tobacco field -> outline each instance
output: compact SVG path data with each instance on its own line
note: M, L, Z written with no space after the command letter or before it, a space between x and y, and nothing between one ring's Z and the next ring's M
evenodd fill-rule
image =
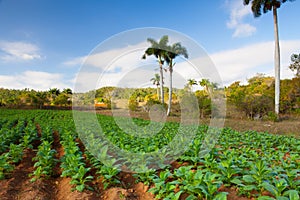
M179 199L194 200L200 199L211 200L240 199L252 199L267 200L271 199L286 200L298 200L300 193L300 139L291 136L279 135L250 131L240 132L227 128L223 128L216 143L210 152L203 157L198 156L203 140L208 129L207 125L200 125L197 129L197 134L187 147L185 152L176 161L157 170L150 170L144 173L134 173L126 172L112 166L115 160L104 164L91 153L92 143L87 149L78 136L73 119L72 111L28 110L16 110L0 109L0 193L1 199L147 199L154 199L175 200ZM166 122L162 130L153 137L141 137L129 135L120 129L112 116L96 115L106 137L115 145L129 152L154 152L171 142L179 126L177 122ZM134 119L137 125L142 126L149 123L146 119ZM95 138L87 132L85 139L90 137L90 141L98 142ZM105 155L107 151L98 152L100 157Z

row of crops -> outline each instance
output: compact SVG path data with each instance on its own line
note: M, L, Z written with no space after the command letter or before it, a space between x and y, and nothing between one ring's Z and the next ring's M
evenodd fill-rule
M171 164L165 164L160 170L149 169L145 172L132 174L137 182L142 182L151 188L147 191L153 193L157 199L166 199L175 200L184 197L189 200L200 199L210 200L215 199L222 200L228 197L230 191L236 191L237 195L249 198L294 200L299 199L300 189L300 140L294 137L264 133L259 133L254 131L238 132L224 127L216 143L210 152L203 157L199 157L199 153L203 140L206 136L208 128L205 124L196 128L196 134L192 141L186 146L185 151L176 161L176 167ZM70 184L78 191L89 190L95 190L90 183L100 178L104 189L111 187L124 187L127 185L121 183L120 173L123 165L132 166L132 163L144 163L145 161L136 160L129 164L115 158L107 159L110 149L105 146L101 136L97 137L92 130L98 127L86 127L85 135L80 135L81 140L88 141L84 150L78 135L71 111L25 110L12 110L0 109L0 179L9 179L14 169L22 160L26 150L33 149L36 153L34 159L34 172L29 175L32 181L56 177L54 169L59 166L61 172L58 176L71 178ZM180 128L179 123L169 122L165 123L158 133L144 137L150 131L128 134L128 131L137 131L128 129L125 131L118 125L113 117L96 115L106 140L125 152L142 153L157 152L172 141ZM59 134L59 142L63 150L63 154L60 158L54 144L54 133ZM145 127L151 122L140 119L134 119L134 123L140 127ZM97 152L96 146L101 144L101 152ZM162 126L158 122L156 126Z

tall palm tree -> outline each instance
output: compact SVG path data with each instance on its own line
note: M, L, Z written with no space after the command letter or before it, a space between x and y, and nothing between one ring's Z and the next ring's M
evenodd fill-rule
M157 96L159 101L160 99L159 92L160 78L159 74L155 73L154 77L149 80L151 81L153 85L156 85L157 89Z
M172 78L173 70L174 64L175 66L174 60L176 57L181 55L185 57L186 58L188 58L188 54L186 48L181 45L181 43L177 42L178 43L174 43L174 44L167 47L167 54L165 59L168 65L169 75L170 75L169 80L169 101L168 105L167 116L170 114L172 101Z
M147 48L142 58L142 59L146 59L146 56L150 56L154 55L156 57L159 64L160 71L160 75L161 79L160 79L161 103L164 104L164 95L163 84L164 86L163 79L163 66L165 61L166 55L167 44L169 40L167 35L164 35L158 42L151 38L148 38L147 41L152 45L148 48Z
M277 9L280 8L281 4L285 3L288 0L244 0L244 5L248 5L251 1L252 3L251 9L255 17L257 17L261 16L262 12L265 13L272 10L273 12L274 29L275 43L275 53L274 57L275 67L275 112L278 116L279 112L279 108L280 92L280 50L279 43L278 26L277 13Z
M193 85L197 85L197 81L194 79L189 79L186 81L188 81L187 85L188 85L189 90L192 91L192 87Z
M211 90L211 84L209 80L210 79L201 79L203 80L199 81L199 85L203 87L204 87L204 91L208 94L211 94L210 88Z

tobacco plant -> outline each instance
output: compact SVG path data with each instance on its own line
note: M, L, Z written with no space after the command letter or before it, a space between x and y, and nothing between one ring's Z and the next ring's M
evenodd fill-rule
M50 143L47 141L43 141L41 145L39 145L37 154L36 155L33 159L33 161L36 161L34 165L35 169L36 168L32 175L33 176L34 176L31 180L31 181L35 181L40 178L43 177L47 178L51 176L53 172L53 168L57 161L54 157L55 153L56 155L56 150L52 149L51 148L51 143Z

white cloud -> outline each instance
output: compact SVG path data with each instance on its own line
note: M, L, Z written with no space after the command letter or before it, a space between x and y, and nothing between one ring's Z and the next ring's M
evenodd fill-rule
M211 55L213 60L216 65L223 80L227 84L234 81L239 80L243 81L247 78L249 78L257 73L264 73L268 75L274 76L274 41L264 42L250 45L237 49L220 52ZM281 78L289 78L293 76L292 72L288 68L290 62L290 58L291 54L298 51L300 43L300 40L289 40L284 41L280 41L281 59Z
M30 43L22 42L14 42L0 41L0 49L2 52L0 55L0 59L7 62L12 61L25 61L29 60L40 59L41 57L41 55L39 53L39 48L35 45Z
M145 42L143 42L135 45L130 45L123 47L119 48L113 48L110 50L105 50L103 51L100 47L95 49L88 55L74 58L63 63L64 64L70 66L80 65L100 68L104 70L112 63L116 62L120 62L121 58L123 62L125 58L129 65L130 64L134 64L139 63L143 54L145 49L150 45Z
M120 48L117 48L105 51L98 51L101 49L97 49L89 55L75 58L64 63L66 65L81 65L81 68L76 77L74 81L75 85L75 91L85 91L94 89L98 87L117 85L123 87L139 87L143 85L147 85L152 77L153 77L154 71L158 66L158 65L154 58L150 57L145 60L142 59L145 49L150 45L145 42L132 45Z
M151 87L152 85L150 81L150 79L154 76L154 72L153 69L149 70L147 68L143 67L138 67L134 69L133 69L128 72L122 73L124 72L107 73L83 72L79 74L77 74L76 79L73 81L75 82L74 89L75 92L80 92L87 91L99 88L99 87L108 86L130 87Z
M178 58L177 63L174 68L174 72L173 85L178 88L182 88L186 83L187 79L192 78L199 80L203 78L208 78L212 81L217 82L222 85L228 85L235 81L239 81L246 82L247 78L253 77L256 73L264 73L267 75L274 76L274 60L273 56L274 50L274 41L269 41L249 45L239 48L226 50L210 54L202 57L196 57L186 60ZM150 80L153 77L154 73L158 73L158 65L154 58L145 60L140 59L144 49L135 47L128 51L122 48L94 54L85 60L87 67L83 67L74 82L76 85L76 91L86 91L105 86L138 87L147 87L152 86ZM294 75L288 68L290 61L290 55L298 51L300 44L300 40L292 40L288 41L280 41L281 53L281 78L290 78ZM168 73L164 73L165 79L165 83L169 84ZM82 62L78 57L75 61Z
M19 74L11 75L0 75L0 87L11 89L21 89L28 88L38 90L47 90L50 88L55 88L53 87L59 88L61 89L71 87L66 82L62 74L37 71L26 71L24 72Z
M245 37L253 35L256 31L256 28L253 26L249 24L244 22L245 17L251 14L251 6L247 6L243 5L243 1L239 0L231 0L227 3L230 10L230 17L228 21L227 22L227 27L231 29L234 29L233 37Z
M187 63L178 63L175 70L186 79L193 78L199 80L203 78L207 78L218 81L218 77L212 73L217 71L222 79L223 85L228 85L236 81L240 81L244 83L251 77L258 73L263 73L270 76L274 76L274 41L264 42L253 44L239 48L219 52L211 54L209 56L214 64L214 67L208 60L197 58L189 62L196 63L199 72L192 68L187 66ZM291 54L299 51L300 40L290 40L286 41L280 41L281 55L281 79L293 77L293 73L288 69Z
M70 66L75 66L82 65L87 57L88 56L84 56L82 57L77 57L70 60L65 61L63 64L63 65Z
M234 37L245 37L250 36L254 33L256 32L256 28L248 24L240 24L236 26L235 29L233 36Z

